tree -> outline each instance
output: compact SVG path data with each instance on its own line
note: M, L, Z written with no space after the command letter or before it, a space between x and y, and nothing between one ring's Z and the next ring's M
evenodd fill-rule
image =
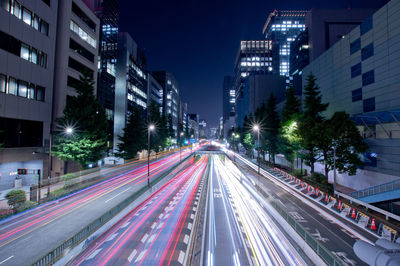
M175 132L173 128L173 121L172 116L170 113L167 118L168 130L168 136L172 138L176 137L175 136Z
M328 127L325 131L327 141L324 147L321 147L324 156L325 170L325 176L328 177L329 171L334 169L334 155L336 158L336 169L341 173L347 172L350 175L355 175L358 167L363 166L363 162L358 155L367 151L368 145L363 140L358 129L347 113L343 112L337 112L324 124Z
M272 93L271 94L266 105L265 112L265 116L264 125L265 129L264 136L266 148L268 150L269 158L270 163L272 158L272 163L275 163L275 155L278 151L278 139L280 126L280 122L278 114L276 110L276 99Z
M296 97L294 93L294 89L292 86L287 89L286 94L286 98L285 103L283 107L281 117L281 121L282 125L283 125L290 121L296 121L299 117L301 111L300 108L301 105L299 101Z
M300 103L294 94L294 87L289 87L286 92L286 98L285 103L283 107L281 119L281 128L280 135L278 143L279 147L279 152L283 154L288 162L290 162L293 168L293 163L298 154L300 147L299 141L300 141L297 129L297 124L299 120L301 112L300 107Z
M146 148L146 144L147 128L143 125L142 111L139 106L134 106L132 112L129 117L126 126L123 131L123 135L119 137L120 142L118 145L119 155L125 159L135 158L138 152Z
M25 203L26 199L26 195L25 191L21 190L11 190L11 191L7 193L5 197L7 200L8 205L12 206L15 211L17 209Z
M243 142L242 143L247 152L247 156L248 155L252 157L254 156L254 155L253 151L255 146L254 144L254 140L251 134L252 133L246 133L243 138Z
M311 173L314 173L314 163L318 160L317 156L319 155L318 144L322 142L321 137L323 137L323 134L321 134L321 125L324 120L322 113L327 109L328 105L327 103L322 103L321 101L322 97L320 93L319 89L315 82L316 80L314 76L311 73L307 78L307 83L304 89L304 109L301 115L298 125L298 130L300 137L300 145L306 151L300 156L305 160L306 164L310 166L311 170Z
M107 129L108 125L104 109L94 96L93 89L94 82L92 77L93 73L89 71L83 71L80 77L79 85L75 88L77 95L69 98L63 112L63 116L55 120L59 129L55 131L55 139L52 151L53 154L64 160L66 159L76 161L80 163L83 168L88 162L97 161L102 157L106 148L107 140ZM71 138L67 138L64 133L64 128L68 126L73 126L75 133ZM84 143L85 149L78 147L71 147L74 145L79 145ZM68 144L68 148L62 147ZM90 156L87 155L89 152Z

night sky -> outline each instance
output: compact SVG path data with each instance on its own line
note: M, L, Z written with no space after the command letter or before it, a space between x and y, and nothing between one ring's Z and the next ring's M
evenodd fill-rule
M251 39L263 39L261 32L267 17L273 9L284 10L307 10L313 8L347 8L368 7L377 8L389 1L385 0L338 0L330 1L312 0L308 1L250 0L245 1L233 0L180 0L144 0L140 1L120 0L120 31L127 31L145 52L149 70L165 70L173 73L179 83L181 99L188 103L188 113L198 113L200 117L206 119L210 126L217 126L219 119L222 115L222 84L224 75L233 75L234 63L240 40Z

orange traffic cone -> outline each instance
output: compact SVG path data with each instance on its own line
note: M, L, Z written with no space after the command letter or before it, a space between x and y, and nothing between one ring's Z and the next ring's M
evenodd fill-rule
M355 218L356 218L356 216L355 209L353 208L352 216L350 217Z
M339 209L341 209L341 201L339 201L338 208Z
M328 194L326 194L326 196L325 201L328 202L329 201Z
M319 192L318 194L318 188L316 188L315 192L315 196L316 194L318 197Z
M371 230L376 230L375 220L373 217L371 225Z

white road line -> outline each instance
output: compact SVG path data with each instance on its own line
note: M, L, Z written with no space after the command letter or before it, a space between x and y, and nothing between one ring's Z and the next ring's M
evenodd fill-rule
M185 252L181 251L180 252L178 259L178 262L181 264L183 264L185 256Z
M189 238L189 236L187 235L185 235L184 240L183 240L185 244L188 244Z
M136 260L135 262L137 262L141 260L147 251L148 250L143 250L139 255Z
M11 256L4 260L0 262L0 264L2 264L7 261L14 257L14 255Z
M124 228L127 227L130 223L131 222L127 222L120 228Z
M114 234L108 238L105 242L112 240L119 234L117 233Z
M90 255L90 256L85 259L88 260L93 258L103 249L101 248L96 250Z
M191 214L190 218L193 219L194 219L195 215L193 214Z
M192 228L192 223L189 223L188 225L188 229L191 230Z
M115 195L109 199L104 202L106 203L110 201L118 196L123 193L130 189L131 188L127 188L127 189Z
M152 229L154 229L156 225L155 221L151 226Z
M135 251L134 249L128 258L128 261L131 262L137 253L137 252L136 248Z
M142 237L141 242L143 242L143 243L147 240L148 236L148 234L145 234L143 238Z
M153 234L148 240L151 244L154 240L156 236L156 234Z

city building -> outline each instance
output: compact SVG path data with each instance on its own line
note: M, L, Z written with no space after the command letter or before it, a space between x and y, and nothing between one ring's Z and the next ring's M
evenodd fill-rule
M116 64L117 59L118 33L118 27L119 9L118 0L83 0L86 4L97 16L100 20L100 35L99 56L98 75L97 98L105 109L108 121L110 125L109 140L112 141L114 112L115 94Z
M245 105L244 92L244 85L248 77L253 74L270 74L274 73L272 65L272 42L268 40L246 40L240 42L240 47L239 47L235 62L235 68L234 72L235 74L233 83L235 96L235 115L240 117L242 116L244 117L243 113L239 113L244 109L239 106ZM236 121L237 126L241 126L240 121Z
M76 95L75 88L80 85L80 81L79 77L85 72L89 73L93 79L94 83L94 88L97 88L97 79L99 40L100 21L82 0L66 0L64 1L58 1L56 50L55 55L54 82L53 113L53 123L52 130L54 131L57 127L55 119L62 116L65 107L69 97ZM73 162L63 162L55 157L53 157L52 164L53 169L52 176L56 176L64 174L67 172L76 171L80 168L78 164Z
M187 127L188 119L187 112L187 103L185 103L181 101L179 101L179 105L178 120L178 128L180 132L184 132L184 133L188 132Z
M357 123L360 132L371 149L363 157L365 165L362 169L358 170L356 176L349 177L344 174L338 174L337 180L339 184L354 189L360 189L398 179L400 175L400 92L400 29L399 25L400 1L391 1L365 20L328 49L303 69L303 84L310 72L315 76L322 94L322 101L330 104L324 116L329 118L335 111L345 111L351 115L353 120Z
M327 9L315 9L315 8L306 13L305 20L305 31L300 32L297 36L294 42L291 43L290 50L290 76L293 76L293 81L292 83L296 90L296 94L300 95L302 88L301 76L303 68L319 56L347 34L373 13L376 9L367 8Z
M285 88L286 84L285 81L285 77L279 75L263 74L252 74L247 77L243 86L243 96L237 105L237 112L236 121L238 125L243 125L244 120L245 116L249 117L264 103L266 104L271 94L272 93L277 100L277 103L282 103L285 99ZM278 111L284 106L279 106Z
M177 82L174 76L170 73L166 71L153 71L152 74L153 76L159 83L163 88L163 113L166 117L171 116L172 120L173 127L176 136L178 129L178 121L179 97L179 87Z
M198 127L199 133L199 138L209 138L210 136L210 130L208 126L207 128L207 121L204 119L199 119Z
M194 135L194 137L195 139L199 139L199 115L197 114L188 114L188 118L189 132L190 135Z
M233 84L234 86L234 78L231 76L225 76L223 82L223 118L224 120L228 120L230 116L234 116L235 114L235 90Z
M261 33L265 36L265 39L273 43L273 69L275 69L275 73L279 73L279 75L286 76L286 83L291 83L291 78L289 74L290 64L290 51L291 43L294 41L298 34L305 30L305 17L308 11L283 11L274 10L268 17Z
M146 71L146 63L145 56L138 47L136 43L128 33L124 32L119 32L118 37L118 52L116 70L116 74L114 122L113 146L114 152L118 151L119 138L122 134L127 122L127 119L132 112L133 106L139 106L143 111L143 118L145 121L148 98L148 83Z
M152 73L148 73L148 83L147 81L148 86L148 90L147 95L148 95L147 99L148 99L147 105L149 106L151 101L153 101L158 105L160 110L160 114L164 113L163 112L162 110L163 100L163 88L158 82L151 74Z
M54 58L56 42L58 1L49 1L35 0L18 2L9 0L2 0L0 8L0 130L0 140L2 147L0 151L0 191L14 187L14 182L17 177L22 178L22 185L27 186L37 184L38 180L49 175L48 170L49 146L53 93ZM23 171L17 169L27 169Z

